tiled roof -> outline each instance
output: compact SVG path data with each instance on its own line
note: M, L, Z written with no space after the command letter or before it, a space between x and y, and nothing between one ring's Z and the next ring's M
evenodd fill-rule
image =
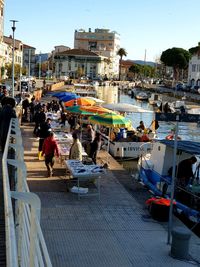
M88 50L80 49L69 49L71 50L67 50L62 52L55 53L58 55L72 55L77 56L77 55L92 56L99 56L99 55L95 53Z

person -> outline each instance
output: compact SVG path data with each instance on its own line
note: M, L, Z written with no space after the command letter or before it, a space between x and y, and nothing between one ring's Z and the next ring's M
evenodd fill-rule
M96 160L99 149L100 151L101 145L101 136L99 132L96 132L95 138L94 139L92 143L91 141L90 156L95 164L96 164Z
M47 168L48 177L51 177L53 174L53 168L55 161L55 154L58 158L59 156L59 152L58 145L55 139L54 138L54 134L53 132L49 132L49 136L46 138L45 138L42 149L42 156L46 157L45 158L45 164Z
M82 143L85 150L88 155L90 155L90 149L91 147L90 148L91 141L92 143L95 137L95 132L92 127L92 125L87 125L87 130L85 135L84 136L84 141Z
M4 151L4 150L6 142L8 132L11 118L16 118L16 113L14 109L15 105L15 99L11 97L5 97L4 102L4 103L3 107L0 113L0 143L2 151L3 153Z
M51 119L49 118L47 118L46 122L45 122L42 124L41 124L39 132L39 141L38 156L40 160L40 157L42 153L42 149L45 138L47 138L49 135L50 130L51 132Z
M141 120L139 125L136 129L140 132L142 132L145 128L144 122L142 121Z
M72 135L73 139L73 143L70 149L69 155L69 159L73 159L82 161L82 146L78 137L78 134L75 132L74 131Z
M22 101L22 109L23 117L22 117L24 122L28 122L28 115L29 101L28 97L24 97L26 98Z
M140 142L148 142L151 140L149 138L147 129L144 129L143 134L140 139Z
M177 182L179 186L186 187L189 183L191 178L193 182L194 177L193 170L192 168L194 163L195 164L197 162L197 158L194 156L191 157L181 161L178 165L177 170Z

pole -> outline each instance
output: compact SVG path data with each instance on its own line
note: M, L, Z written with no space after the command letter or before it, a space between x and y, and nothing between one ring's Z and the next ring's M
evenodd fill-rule
M39 80L41 77L41 53L40 51L39 58Z
M179 115L177 115L176 118L176 122L175 137L174 142L173 165L172 175L171 190L170 208L169 213L168 231L168 238L167 242L169 245L171 240L172 222L173 209L174 193L175 181L176 165L176 161L177 145L178 129Z
M30 61L30 55L31 49L29 49L28 52L28 76L30 79L30 64L31 66Z
M13 33L13 42L12 47L13 45L12 50L12 96L14 99L14 79L15 73L14 60L15 46L15 42L14 33L16 29L15 24L15 23L19 21L15 20L10 20L12 23L12 28L11 26Z

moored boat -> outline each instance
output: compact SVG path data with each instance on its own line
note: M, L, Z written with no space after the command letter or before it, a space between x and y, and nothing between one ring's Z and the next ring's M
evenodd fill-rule
M172 179L170 171L173 165L174 156L174 141L162 140L154 143L151 153L143 154L138 161L139 179L144 185L148 187L151 192L156 196L170 198L171 192L171 187ZM176 165L183 160L189 158L193 155L197 158L197 162L194 167L194 172L196 176L194 182L190 184L183 188L177 185L175 187L175 209L178 214L182 214L194 222L200 222L200 204L199 200L200 188L199 166L200 158L200 143L196 142L188 141L178 141L177 148L177 160Z
M137 100L148 101L149 97L149 95L145 92L140 92L136 94L135 97Z

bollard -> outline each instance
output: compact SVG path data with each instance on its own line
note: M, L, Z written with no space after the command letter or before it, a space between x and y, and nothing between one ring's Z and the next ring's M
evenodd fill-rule
M186 228L182 227L175 227L172 231L172 241L171 250L171 254L174 258L181 259L186 259L186 261L189 257L189 241L191 236L191 232Z

